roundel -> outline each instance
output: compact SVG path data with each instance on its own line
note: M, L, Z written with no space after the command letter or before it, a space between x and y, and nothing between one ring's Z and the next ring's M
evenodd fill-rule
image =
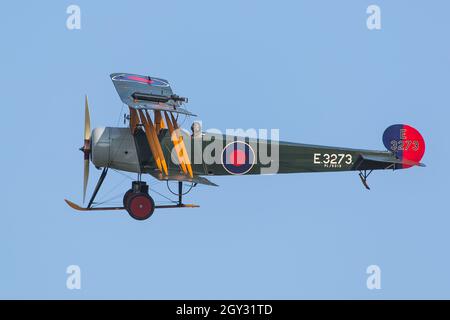
M255 162L255 155L254 151L250 145L244 142L240 141L235 141L226 145L222 152L222 164L226 171L231 174L240 175L244 174L251 170Z
M409 125L401 124L397 124L391 126L386 129L383 135L383 142L386 148L394 153L403 163L401 168L407 168L412 166L409 162L419 163L425 152L425 142L419 131Z

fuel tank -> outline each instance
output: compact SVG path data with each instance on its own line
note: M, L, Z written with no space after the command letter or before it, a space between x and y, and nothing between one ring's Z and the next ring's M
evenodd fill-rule
M97 167L107 167L119 170L140 173L140 167L136 148L134 140L129 128L107 127L100 127L94 129L92 132L91 145L91 162Z

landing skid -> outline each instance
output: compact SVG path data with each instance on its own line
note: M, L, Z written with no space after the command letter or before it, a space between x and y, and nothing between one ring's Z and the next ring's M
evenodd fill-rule
M82 207L69 200L65 199L65 202L72 208L79 211L108 211L125 210L125 207ZM173 205L157 205L156 204L155 209L181 208L195 208L199 207L199 205L191 204L177 204Z
M364 186L367 190L370 190L370 188L367 182L367 179L372 172L373 170L368 171L366 170L361 170L359 174L360 179Z
M107 211L122 210L126 209L123 207L82 207L75 203L69 200L65 199L63 200L73 209L80 211Z

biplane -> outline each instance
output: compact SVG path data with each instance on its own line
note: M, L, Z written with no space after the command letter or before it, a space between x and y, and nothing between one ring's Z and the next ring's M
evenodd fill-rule
M395 170L424 165L420 162L425 152L425 142L420 133L411 126L402 124L392 125L385 130L382 140L387 150L381 151L323 146L286 142L269 139L203 132L199 122L194 122L190 132L180 127L179 120L180 115L195 116L185 107L189 99L174 94L168 81L160 78L124 73L113 73L110 77L121 100L128 108L129 113L125 117L129 125L125 127L101 127L91 130L89 109L87 95L85 99L84 145L80 149L84 154L83 202L85 202L89 173L90 161L98 169L102 171L86 207L82 207L66 199L68 205L74 209L83 211L106 210L126 210L133 219L144 220L150 217L155 209L172 208L191 208L199 206L183 203L184 185L189 184L189 190L199 184L213 186L218 186L209 180L210 176L316 172L356 171L366 189L370 189L366 179L375 170ZM136 174L136 178L124 194L120 206L102 206L95 202L97 194L104 181L109 169ZM177 182L176 200L169 204L156 204L150 193L149 186L141 177L147 174L160 181ZM259 151L268 149L272 151L269 161ZM210 158L204 157L207 150ZM277 168L272 171L267 168Z

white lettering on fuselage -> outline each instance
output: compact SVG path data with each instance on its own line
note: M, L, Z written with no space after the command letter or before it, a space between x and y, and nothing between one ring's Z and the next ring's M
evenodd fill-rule
M316 165L323 165L324 168L341 168L343 164L344 165L349 165L353 164L353 158L351 154L347 154L325 153L314 153L313 162Z

